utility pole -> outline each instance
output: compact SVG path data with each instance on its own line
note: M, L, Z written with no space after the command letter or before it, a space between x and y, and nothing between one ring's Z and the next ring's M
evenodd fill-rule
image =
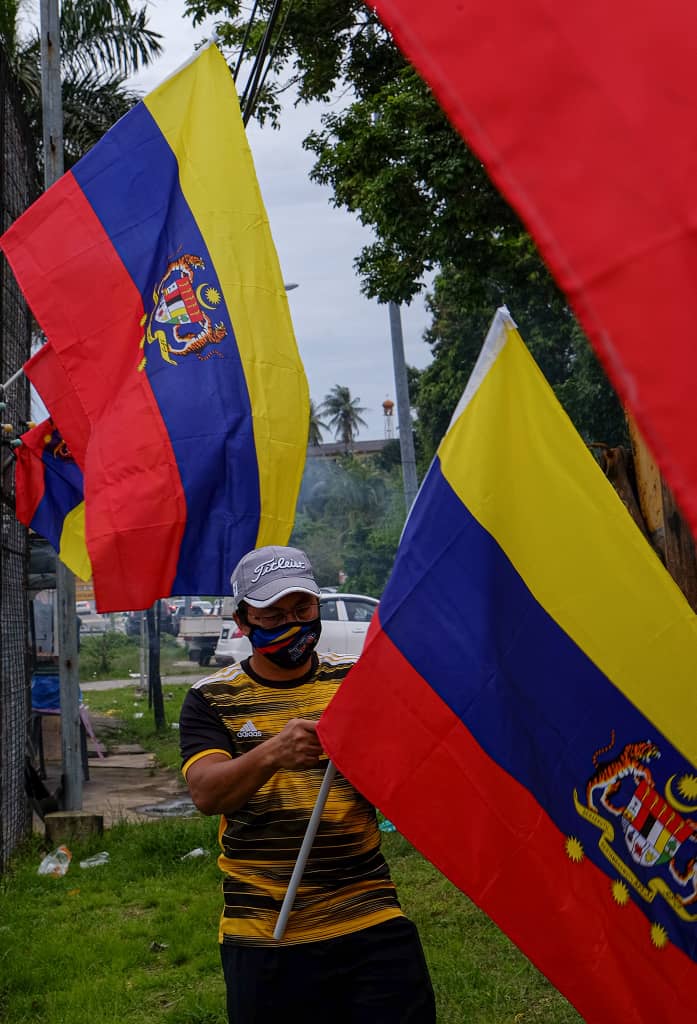
M149 674L149 704L153 709L156 729L160 731L166 727L161 675L160 670L160 636L161 614L161 601L157 600L146 612L148 628L149 648L148 670Z
M82 810L82 770L80 750L79 688L78 673L78 626L75 599L75 577L58 558L56 564L56 584L62 755L62 805L64 810ZM60 37L58 0L40 0L41 71L44 174L44 186L47 190L64 172L62 101L60 67Z
M398 423L405 502L408 514L414 501L418 489L407 374L405 360L400 308L397 303L389 301L389 312L397 404Z

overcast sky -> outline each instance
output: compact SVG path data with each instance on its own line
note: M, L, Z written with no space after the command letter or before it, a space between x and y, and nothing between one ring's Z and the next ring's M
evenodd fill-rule
M322 106L286 110L279 131L250 124L247 133L285 281L299 284L288 295L298 345L307 373L312 398L319 404L335 384L345 385L367 410L364 416L369 428L361 430L360 439L384 436L383 401L387 396L396 402L388 309L362 296L352 262L371 235L353 216L335 209L330 202L331 191L308 180L313 157L302 149L302 138L319 123ZM184 0L149 0L150 26L163 35L164 54L157 62L133 79L132 86L144 93L155 87L192 54L194 44L209 34L204 28L194 29L183 16ZM406 362L421 369L430 362L430 350L421 339L429 321L422 299L418 298L408 307L401 307Z

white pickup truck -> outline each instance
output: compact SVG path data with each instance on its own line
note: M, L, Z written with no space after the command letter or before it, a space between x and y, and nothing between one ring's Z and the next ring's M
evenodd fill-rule
M215 650L221 630L222 622L222 615L204 615L182 616L179 622L178 636L184 640L189 659L205 667L209 664Z

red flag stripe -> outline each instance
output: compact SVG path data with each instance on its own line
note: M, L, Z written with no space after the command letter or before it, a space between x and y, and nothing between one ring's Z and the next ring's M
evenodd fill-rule
M697 1011L697 965L673 945L658 949L651 941L649 919L630 901L622 905L612 898L612 879L585 857L575 864L564 849L567 838L556 828L530 793L487 756L460 722L381 631L367 648L318 724L319 736L330 757L368 799L379 800L379 808L441 871L472 898L539 966L589 1022L616 1020L650 1020ZM602 984L587 985L588 973L602 978ZM380 700L375 700L375 679L380 679Z
M51 418L64 438L70 438L68 443L71 453L79 467L84 471L86 453L91 427L81 403L51 344L47 342L24 366L25 373L39 393L46 405L51 411Z
M152 601L148 588L151 580L166 580L158 592L168 593L166 579L174 580L186 516L186 503L170 439L146 374L138 372L143 306L141 296L103 227L71 173L67 174L11 227L4 237L4 249L39 321L42 325L92 427L85 465L86 540L93 567L97 607L105 611L145 607ZM95 260L101 269L100 305L95 311L95 296L82 284ZM125 308L131 309L132 334L113 345L110 330L112 323L123 322ZM126 476L122 471L121 446L128 444L135 453L135 470ZM41 283L44 263L51 267L50 284ZM119 601L112 599L113 582L118 581ZM153 526L158 531L158 544L152 544ZM119 381L118 397L113 394L114 382ZM72 446L72 433L66 430L66 440ZM99 372L90 370L92 359Z

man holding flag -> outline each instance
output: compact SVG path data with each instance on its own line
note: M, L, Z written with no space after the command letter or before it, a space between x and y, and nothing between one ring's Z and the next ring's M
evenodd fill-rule
M434 997L421 945L414 925L403 914L383 856L374 809L341 774L334 780L284 937L274 939L276 921L328 763L316 733L316 723L355 660L314 653L321 631L318 587L307 555L299 549L273 546L257 549L242 557L231 577L236 622L252 643L252 657L195 683L184 701L180 724L183 771L196 806L206 814L220 814L224 904L219 935L231 1024L274 1024L281 1018L351 1024L432 1024L435 1020Z

